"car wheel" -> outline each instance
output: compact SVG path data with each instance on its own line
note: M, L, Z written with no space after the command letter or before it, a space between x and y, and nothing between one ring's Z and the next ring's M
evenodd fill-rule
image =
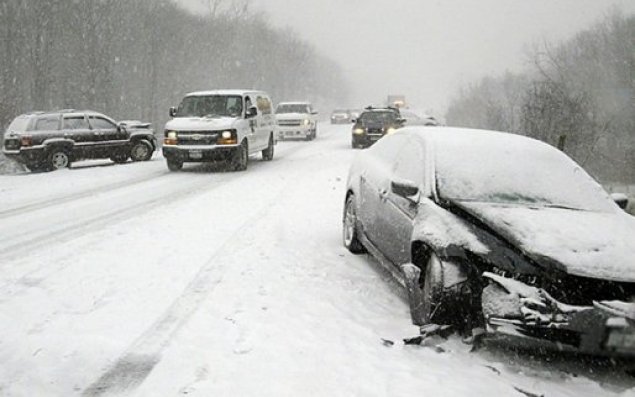
M345 247L352 253L357 254L365 252L365 249L359 239L357 227L357 220L354 196L353 194L348 196L345 204L343 224L343 242Z
M181 161L171 159L167 159L167 166L169 170L173 172L181 170L183 166L183 162Z
M110 157L111 161L112 161L118 164L122 164L126 162L127 162L129 156L128 155L124 153L119 153L121 154L117 154Z
M131 149L130 156L133 161L145 161L149 160L152 156L153 152L153 148L149 141L143 140L135 142Z
M456 318L453 319L448 300L449 296L445 293L443 276L444 274L444 264L436 254L432 253L427 261L424 273L423 283L421 287L422 291L422 316L425 323L448 324L452 324L456 323Z
M53 149L50 153L48 157L48 168L51 170L57 170L69 167L71 162L68 153L61 149Z
M273 135L270 135L268 146L265 150L262 151L262 159L266 161L270 161L273 159L274 153L274 146Z
M233 161L234 171L243 171L247 169L248 165L248 145L245 139L243 141L234 155Z

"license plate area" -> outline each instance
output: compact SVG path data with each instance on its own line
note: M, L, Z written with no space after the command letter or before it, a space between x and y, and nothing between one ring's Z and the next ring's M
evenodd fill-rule
M202 151L200 150L189 150L189 157L192 159L201 159L202 157Z

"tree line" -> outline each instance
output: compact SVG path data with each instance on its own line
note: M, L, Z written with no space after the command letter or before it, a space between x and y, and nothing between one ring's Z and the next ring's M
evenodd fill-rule
M28 111L68 108L98 110L119 119L141 119L152 122L158 131L167 118L167 110L189 91L218 88L256 88L268 91L276 101L288 99L309 99L319 103L346 96L345 84L338 66L332 61L322 56L310 45L299 39L293 31L271 28L265 18L249 10L248 1L210 0L210 14L195 15L181 8L172 0L3 0L0 5L0 127L5 127L17 115Z
M451 125L507 131L536 138L560 148L588 170L600 181L633 183L635 176L635 16L625 16L617 11L613 14L557 46L547 43L536 44L528 52L530 67L522 73L506 73L501 76L488 76L477 82L464 86L451 101L446 116L447 124Z

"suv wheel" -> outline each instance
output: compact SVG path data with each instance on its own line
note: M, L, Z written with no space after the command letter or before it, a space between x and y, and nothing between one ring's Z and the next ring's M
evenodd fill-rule
M148 141L144 140L141 140L134 143L131 149L130 157L134 161L147 161L152 157L153 151L152 145Z
M245 139L241 144L234 154L233 162L233 166L235 171L243 171L247 169L248 165L248 145Z
M183 166L183 162L178 160L170 159L168 157L167 162L167 166L170 171L177 171L181 170Z
M262 156L263 160L267 161L271 161L273 159L274 153L274 148L273 135L270 135L269 140L268 147L264 150L262 152Z
M69 167L70 163L71 163L69 155L64 150L60 149L53 149L50 153L48 157L48 161L47 165L50 170L56 170Z

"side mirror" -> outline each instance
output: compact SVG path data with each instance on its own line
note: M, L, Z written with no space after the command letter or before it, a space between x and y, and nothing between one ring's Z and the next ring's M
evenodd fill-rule
M626 194L620 193L611 193L610 197L621 209L625 210L628 205L629 201L628 197Z
M357 121L356 119L351 119L351 123L355 124Z
M257 114L257 109L255 106L251 106L253 107L248 108L245 113L245 118L252 118L256 116Z
M419 188L414 182L407 180L393 180L391 183L391 188L392 192L399 196L407 199L412 201L416 201L418 197L419 192Z
M318 111L317 110L313 110L311 113L311 114L316 115L318 114Z
M175 107L170 107L169 112L169 116L173 118L174 117L176 117L177 112L177 108Z
M404 118L398 118L396 119L397 123L401 124L405 124L407 120Z

